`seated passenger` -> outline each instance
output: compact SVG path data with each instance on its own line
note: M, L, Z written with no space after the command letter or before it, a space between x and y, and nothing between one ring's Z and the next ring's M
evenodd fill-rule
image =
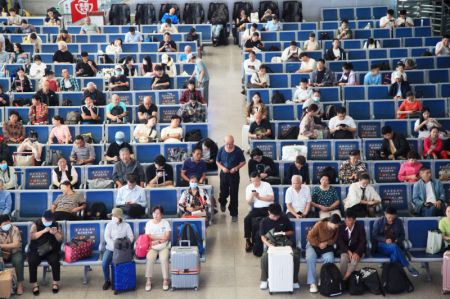
M405 159L408 152L410 151L410 147L409 143L404 136L398 133L393 132L392 128L389 126L384 126L382 129L383 141L380 153L381 158L391 160L401 159Z
M298 73L309 73L313 72L316 68L316 60L310 57L309 57L308 53L304 52L299 55L301 62L300 68L295 72Z
M278 173L277 169L273 160L269 157L264 156L263 152L259 148L255 148L251 151L250 156L251 158L248 163L248 173L250 174L254 172L258 173L260 178L264 181L273 184L280 184L280 178L278 177Z
M3 131L2 129L4 141L5 142L9 144L15 144L20 143L24 140L25 136L25 129L23 125L19 115L17 111L13 110L9 113L9 121L4 121L3 124Z
M448 156L447 151L443 150L443 141L440 137L439 134L439 130L437 127L433 127L430 131L430 135L424 139L423 146L423 156L428 159L448 159Z
M95 62L89 59L89 56L87 52L82 52L81 55L81 61L79 61L76 65L76 75L79 77L95 77L97 73L97 67Z
M16 188L17 186L17 178L16 173L14 167L10 166L8 166L7 160L2 160L0 163L0 180L2 180L4 184L4 190L11 190ZM8 159L9 161L9 156Z
M250 124L255 121L255 116L258 112L262 114L263 118L267 118L267 110L266 105L262 102L261 97L259 92L254 92L252 98L252 99L246 108L246 112L245 117L246 115L247 124Z
M112 178L115 183L116 187L119 188L125 185L127 181L127 175L132 174L136 176L136 182L142 187L144 187L145 180L145 176L143 168L138 161L134 160L131 156L130 151L126 148L122 148L119 152L120 157L120 161L115 163Z
M169 32L165 32L163 36L163 40L160 43L158 48L158 52L175 52L177 51L177 47L176 43L172 40L171 35Z
M72 140L72 137L68 126L64 124L64 119L58 115L54 115L52 119L52 123L53 127L50 132L49 136L48 141L49 144L53 144L55 137L58 144L70 144Z
M104 238L106 245L102 260L102 267L104 279L103 290L107 290L111 285L111 277L110 270L112 262L114 249L115 248L114 244L117 239L126 238L131 242L135 241L134 240L134 235L130 225L126 223L124 218L122 209L118 208L114 208L111 213L112 217L111 220L107 224L104 231Z
M321 59L317 60L316 68L310 75L310 85L316 87L328 86L332 86L334 83L334 76L333 72L329 69L325 67L325 60Z
M290 184L291 180L294 175L298 175L302 177L302 182L305 184L309 184L310 180L309 179L309 168L305 157L301 155L298 155L294 163L290 164L288 170L287 174L284 179L284 184Z
M17 149L18 153L19 152L31 151L34 157L35 161L35 165L40 165L41 163L42 152L43 146L39 143L38 139L38 135L36 131L32 129L31 129L29 133L29 136L21 143Z
M138 219L145 215L145 209L147 205L147 201L145 191L141 186L137 185L138 181L138 177L134 174L130 173L126 175L126 184L119 188L115 202L115 207L122 209L123 213L132 219Z
M334 38L332 43L332 47L325 52L325 56L324 56L326 60L338 61L339 60L346 60L346 53L343 48L340 47L340 44L339 39L335 38Z
M56 189L59 189L62 183L68 181L70 182L72 186L75 186L78 182L78 174L75 168L70 165L68 165L66 160L64 157L60 157L57 163L57 167L53 168L52 173L52 187Z
M198 178L194 175L190 177L188 184L189 188L182 193L180 198L178 202L178 214L182 217L186 216L203 217L210 217L208 209L211 205L210 200L206 191L202 188L198 186Z
M135 30L137 29L133 26L131 26L130 28L129 26L129 31L125 34L124 43L138 43L143 41L143 36L141 32Z
M81 135L77 135L75 138L74 144L70 155L70 161L75 165L90 165L94 163L96 159L95 150L93 146L85 141L84 137Z
M161 55L161 67L163 68L163 72L169 76L169 78L173 78L177 76L177 69L173 59L166 53L165 53Z
M414 23L412 19L411 18L407 16L407 11L404 9L403 9L399 11L399 14L395 22L396 27L414 27Z
M272 130L271 125L269 121L263 117L262 113L258 112L255 115L255 121L250 124L249 131L249 139L259 140L264 139L272 139Z
M22 251L22 241L21 232L19 228L11 223L10 217L6 214L2 214L0 217L0 245L2 249L2 258L3 262L10 263L12 264L15 271L15 275L17 280L17 284L16 295L22 295L24 291L23 283L24 279L24 257Z
M396 70L395 71L391 73L391 84L394 84L396 81L397 74L398 75L401 77L402 77L403 81L407 81L407 74L405 71L405 64L401 61L399 61L396 66Z
M68 70L67 69L63 69L62 72L62 77L59 83L60 92L61 91L80 91L80 89L78 81L70 75Z
M161 135L160 139L162 142L171 143L176 143L181 142L181 141L183 137L183 130L181 126L180 127L181 122L181 118L177 115L172 115L170 125L166 127L161 130Z
M311 191L308 185L302 183L302 177L298 175L293 175L291 179L291 185L286 191L284 201L286 204L286 214L288 218L300 219L301 218L307 218L310 210L311 210Z
M303 103L302 108L303 113L304 115L307 111L307 109L311 104L315 104L318 108L317 115L315 116L316 120L319 120L325 115L324 110L324 106L322 102L320 101L321 97L321 93L319 89L314 89L313 92L312 97L308 99Z
M157 142L158 138L158 132L156 127L157 121L157 117L153 115L149 117L151 118L146 119L144 123L137 124L134 130L133 135L134 139L139 143L146 143Z
M371 69L364 77L364 85L381 85L381 80L380 67L377 65L373 64L372 66L371 64Z
M307 282L310 286L310 293L317 293L318 291L316 276L316 267L317 259L321 256L324 264L327 263L334 263L334 246L336 243L338 236L338 230L341 219L338 215L334 214L327 218L323 219L316 223L308 233L307 238L306 252L307 270Z
M174 25L172 25L172 20L168 18L165 23L162 23L160 27L160 33L165 33L167 32L171 34L175 34L178 33L178 30L176 26Z
M415 183L413 187L412 204L413 212L418 216L424 217L428 217L443 216L448 203L443 187L442 183L437 179L432 179L430 168L423 166L419 172L420 179Z
M99 27L94 23L92 23L90 17L86 16L84 20L84 25L81 27L80 34L101 34L101 32L100 27Z
M346 199L344 201L344 207L346 211L350 210L355 213L357 217L376 217L376 206L381 204L381 199L379 195L373 186L369 185L370 181L370 177L368 173L359 173L359 182L352 183L349 188Z
M35 95L32 98L32 105L30 106L29 113L29 119L31 124L36 125L44 124L48 124L48 106L44 103L42 101L40 97Z
M128 112L126 107L124 103L120 101L120 98L118 94L113 94L111 97L111 102L106 106L105 111L106 118L109 124L110 123L118 124L123 123L127 123L128 121Z
M376 220L373 226L372 233L372 250L390 258L390 262L395 262L399 263L408 270L413 277L418 277L419 273L415 268L411 266L405 256L405 254L402 249L405 238L405 232L403 223L401 219L397 217L397 210L393 207L387 207L383 216Z
M245 60L243 64L244 72L247 75L251 75L257 72L258 71L261 64L261 62L260 60L256 58L256 54L254 51L250 51L249 54L248 59Z
M189 103L189 102L193 97L199 103L204 104L206 103L200 91L196 89L196 87L195 80L189 80L187 85L187 89L183 91L179 101L181 103L179 104L184 104Z
M380 28L392 29L396 27L394 16L394 10L392 9L388 9L387 12L386 16L381 17L379 23L380 21Z
M252 74L250 81L250 88L269 88L270 86L270 77L268 73L267 72L267 66L263 64L262 64L259 69L257 73Z
M323 127L322 125L316 124L314 119L318 114L318 107L315 103L308 106L308 107L306 112L301 119L298 139L320 139L328 137L328 132L327 128Z
M71 34L69 34L67 30L63 29L61 29L56 39L56 43L57 42L63 41L67 43L67 44L72 43L72 38Z
M96 84L92 82L88 82L86 88L83 93L83 98L85 98L89 96L93 101L94 105L98 106L102 106L106 105L106 99L105 95L101 90L97 89L97 88Z
M346 114L346 108L341 106L336 109L337 115L330 119L328 125L331 135L333 139L354 139L354 133L357 131L356 124L352 117Z
M152 210L153 219L151 219L146 223L145 232L149 237L152 243L151 248L148 252L146 258L146 268L145 275L146 279L145 291L149 292L152 288L152 282L154 267L157 257L159 257L163 279L163 291L168 291L170 283L169 274L170 241L171 239L171 225L167 220L163 219L164 211L161 206L155 206Z
M349 154L349 160L343 161L340 166L339 171L339 179L341 184L349 184L354 183L358 181L358 174L367 172L367 168L365 163L360 160L360 150L352 150Z
M150 165L146 170L147 186L152 188L157 187L163 187L174 186L174 178L173 169L171 165L166 163L165 157L161 155L157 155L154 160L154 164Z
M61 22L59 18L50 7L48 10L47 8L47 16L44 20L44 25L47 26L60 26L61 24Z
M450 246L450 206L449 204L446 208L446 214L439 222L439 230L441 231L443 240L445 241L446 249L447 250L449 250Z
M366 238L366 234L364 224L356 221L356 214L350 211L348 211L345 216L344 223L339 226L339 231L337 241L337 251L340 256L340 270L344 281L348 280L350 276L356 269L361 258L365 255L367 243Z
M443 34L442 40L437 43L435 47L435 55L438 56L443 56L450 55L450 45L449 47L450 36L449 34L445 34L444 36Z
M143 59L140 69L140 76L153 77L154 75L154 73L153 64L150 56L145 56Z
M4 188L4 184L3 180L0 179L0 215L6 215L6 216L10 215L10 214L12 210L12 200L11 193ZM1 233L0 235L0 245L1 243Z
M52 204L51 209L52 212L56 221L60 221L64 220L73 221L80 220L80 217L76 214L81 211L86 209L86 200L82 193L78 193L73 191L72 187L71 182L67 181L63 181L60 186L62 193L56 199Z
M265 50L264 46L260 39L260 36L258 32L253 32L250 38L245 42L244 47L244 51L247 52L253 51L256 53L260 52Z
M177 115L181 117L183 122L188 123L206 122L207 111L205 106L197 101L198 98L194 96L190 97L190 98L188 103L182 104L177 113Z
M81 119L82 119L81 123L84 124L97 124L100 122L99 115L98 107L95 106L93 100L90 96L86 96L84 99L85 105L81 106Z
M308 79L306 78L302 78L299 85L297 86L292 99L294 103L303 103L308 100L312 98L313 94L313 89L308 87Z
M415 98L414 94L410 91L406 93L406 99L402 102L397 111L397 118L401 119L405 119L418 114L420 113L423 107L421 102Z
M250 19L246 14L245 10L241 10L241 20L236 20L236 27L240 27L236 30L239 32L244 32L240 40L242 48L243 46L244 48L245 43L252 38L254 32L258 33L259 36L260 32L257 28L259 26L255 23L251 24L250 28L246 29L246 23L250 23ZM236 37L235 42L235 44L238 44L237 39Z
M152 117L152 116L157 117L158 113L158 107L153 103L152 102L152 96L149 95L144 97L142 102L143 103L138 106L138 118L140 123L146 123L146 121Z
M127 78L124 74L123 66L121 65L116 65L114 73L114 75L110 77L109 84L109 90L112 91L126 91L130 90L129 82Z
M340 86L348 86L357 85L358 83L356 79L356 75L354 71L353 72L353 67L352 63L348 62L344 62L342 66L342 74L340 79L338 80L337 85Z
M58 50L54 53L53 58L53 63L68 63L72 64L74 63L74 59L73 55L68 49L67 43L63 41L59 41L57 44L58 46Z
M105 158L108 163L111 164L116 162L119 161L119 151L123 148L127 148L131 155L131 158L135 159L134 158L133 150L130 144L124 140L125 136L124 132L118 130L115 134L115 138L114 140L109 146L105 155Z
M260 231L261 239L266 248L269 248L276 245L271 242L267 235L269 233L272 237L273 234L282 232L285 237L285 242L289 243L291 240L295 230L287 217L282 214L282 210L279 204L272 203L268 208L268 216L263 219L260 224ZM295 246L294 242L292 242L293 252L293 289L300 289L298 278L300 264L300 252ZM268 254L266 251L261 258L261 278L260 289L264 290L268 288Z
M40 97L42 102L49 106L59 106L59 98L57 94L53 91L50 88L50 81L46 80L42 82L42 88L37 91L35 95L36 96Z
M205 138L200 141L196 144L196 148L198 148L202 149L202 160L205 161L207 171L216 171L217 169L216 159L218 151L218 147L216 143L212 140L209 138Z
M273 15L271 20L268 20L266 24L264 26L265 30L270 32L271 31L278 31L282 30L282 27L279 19L277 15Z
M155 68L155 75L152 82L151 88L154 90L163 90L170 89L170 80L169 76L165 73L163 67L160 65L156 65Z
M192 156L184 161L183 164L180 175L181 175L183 186L188 186L193 177L195 177L197 183L202 184L206 183L206 173L207 169L206 166L206 162L202 158L202 148L195 147L192 152Z
M25 73L24 69L20 66L17 70L16 75L13 80L11 87L12 91L19 92L32 92L32 84L30 80Z
M22 19L20 15L17 14L17 10L15 8L11 8L7 11L9 11L9 15L7 18L7 25L20 26L21 24Z
M422 168L423 164L417 161L420 158L417 152L413 150L412 150L408 152L407 156L407 160L403 162L402 163L400 167L399 172L397 177L399 181L404 182L409 182L413 183L417 181L419 176L419 170Z
M320 185L313 188L312 193L312 198L311 205L318 211L318 215L321 219L329 217L333 214L341 215L340 208L341 202L337 192L336 188L330 185L330 179L328 173L322 173L320 176Z
M283 50L282 54L281 59L283 62L298 62L300 58L300 53L301 55L302 51L298 46L297 42L293 40L294 41L291 41L289 46Z
M372 49L381 48L380 42L379 41L374 39L374 38L371 37L364 43L363 48L364 49Z
M339 40L352 39L352 32L350 28L349 29L349 24L348 20L344 19L343 19L340 26L336 31L336 36Z
M430 115L430 109L425 107L423 107L420 114L419 119L417 119L414 125L414 130L417 134L418 132L418 137L419 139L423 139L429 136L432 128L435 127L441 128L442 126L435 118L431 118Z
M313 51L320 50L321 48L320 43L316 40L316 36L315 32L311 32L307 41L304 42L304 44L303 49L306 51Z

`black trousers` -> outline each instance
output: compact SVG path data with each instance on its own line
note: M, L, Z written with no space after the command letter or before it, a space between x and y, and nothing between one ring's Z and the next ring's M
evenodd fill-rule
M80 220L80 219L76 214L68 212L62 211L55 211L54 216L55 220L57 221L61 221L65 220L70 221L75 221Z
M268 214L268 208L253 208L244 219L244 237L250 239L252 236L252 219L258 217L266 217Z
M47 254L46 256L40 257L37 252L29 252L28 255L29 280L30 283L37 283L37 269L41 262L46 260L50 266L52 271L53 281L60 282L60 260L59 247L57 251L53 251Z
M224 173L222 170L220 173L220 190L219 201L222 206L225 206L227 203L227 198L230 197L230 202L228 208L231 216L238 216L238 195L239 189L240 177L239 173Z
M138 204L133 204L129 205L119 206L119 208L121 208L124 214L128 215L130 219L138 219L145 215L145 208Z
M375 207L362 204L358 204L351 207L346 210L350 210L354 212L358 218L361 217L374 217L376 216L376 212Z

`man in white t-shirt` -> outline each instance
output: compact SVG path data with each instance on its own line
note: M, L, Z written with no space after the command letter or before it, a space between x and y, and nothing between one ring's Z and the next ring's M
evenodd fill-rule
M310 73L314 70L316 69L316 63L315 59L309 57L309 56L306 52L302 52L299 57L300 57L301 63L300 68L295 72L298 73Z
M441 41L436 44L435 51L435 55L438 56L450 55L450 47L449 45L450 35L446 34L447 35L444 35Z
M241 45L244 46L245 42L250 39L252 38L253 34L255 32L259 34L260 37L260 32L261 31L257 30L258 25L255 23L253 23L250 28L246 29L243 34L241 38Z
M414 27L414 23L412 19L413 18L407 17L407 13L406 10L401 10L399 13L399 15L395 22L395 26L398 27Z
M161 141L169 143L171 143L176 142L174 143L180 142L183 137L183 130L180 126L181 121L181 117L177 115L173 115L171 118L171 121L169 126L162 129L161 132Z
M388 9L387 11L387 15L381 18L380 19L380 28L384 28L391 29L395 27L396 26L394 16L394 12L392 9Z
M250 51L249 54L249 58L245 60L243 64L244 68L244 71L245 75L251 75L257 72L259 69L261 65L261 61L260 60L256 58L256 54L254 51Z
M329 120L328 126L332 135L333 139L353 139L353 134L357 131L356 124L354 119L346 114L346 107L338 107L336 110L337 115L333 117Z
M286 190L285 197L285 201L287 208L286 214L290 218L294 218L298 219L307 217L311 207L311 193L310 188L306 184L302 184L302 177L299 175L293 175L291 181L291 186Z
M246 244L245 248L247 252L251 252L253 245L251 240L252 238L252 222L253 218L260 217L266 217L268 214L268 206L274 202L274 195L273 190L270 184L261 180L260 176L258 172L253 172L250 174L251 182L246 188L246 200L250 207L252 208L244 220L244 236L246 240Z
M302 78L299 85L296 89L292 100L297 103L303 103L308 100L312 98L313 93L312 89L308 87L308 79L306 78Z

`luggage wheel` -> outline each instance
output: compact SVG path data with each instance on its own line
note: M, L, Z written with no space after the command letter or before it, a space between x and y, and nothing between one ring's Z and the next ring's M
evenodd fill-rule
M272 295L273 295L273 293L269 291L269 294Z
M194 291L198 291L198 287L196 287L195 286Z
M119 292L115 290L114 293L114 295L118 295Z

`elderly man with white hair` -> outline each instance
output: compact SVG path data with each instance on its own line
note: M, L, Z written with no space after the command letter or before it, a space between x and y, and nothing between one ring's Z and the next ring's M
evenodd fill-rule
M53 62L56 63L75 63L73 55L68 49L66 42L62 41L61 41L59 42L58 43L58 50L54 53L53 58Z
M85 19L84 25L81 27L80 34L101 34L101 30L100 29L96 24L91 22L91 20L89 16L88 15Z
M302 184L302 177L299 175L293 175L291 181L291 186L286 190L285 197L285 201L287 208L286 214L290 218L294 218L298 219L307 217L311 207L311 192L309 186Z
M179 55L179 62L182 63L188 63L188 55L192 53L192 47L188 45L187 44L184 48L184 52Z
M106 99L105 95L102 91L98 90L96 84L93 82L88 82L86 87L84 90L83 94L83 98L89 97L92 99L95 106L101 106L106 105Z

